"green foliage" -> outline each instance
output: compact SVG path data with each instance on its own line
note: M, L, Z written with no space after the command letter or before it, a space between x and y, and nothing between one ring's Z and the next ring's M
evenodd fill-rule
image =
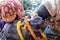
M20 1L23 5L25 10L30 10L32 7L32 5L30 0L20 0Z
M23 5L25 10L34 10L37 6L38 8L38 6L41 2L41 0L20 0L20 1Z
M41 0L20 0L20 1L23 5L24 6L25 14L26 14L30 13L31 15L31 11L34 11L37 6L38 8L39 4L40 6Z

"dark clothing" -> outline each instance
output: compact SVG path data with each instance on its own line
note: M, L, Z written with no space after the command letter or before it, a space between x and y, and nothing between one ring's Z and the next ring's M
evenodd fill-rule
M5 34L7 38L12 40L14 39L19 40L19 37L17 33L16 27L16 23L15 22L13 23L9 24L11 23L6 23L4 26L3 30L4 32L4 36ZM12 38L13 39L11 39L11 38Z
M5 24L6 23L2 20L0 20L0 29L4 29L3 28Z

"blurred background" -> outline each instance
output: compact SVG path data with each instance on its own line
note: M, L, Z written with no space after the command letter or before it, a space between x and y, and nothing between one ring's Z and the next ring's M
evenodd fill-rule
M31 11L34 11L40 4L42 0L18 0L23 4L25 12L26 13L31 13Z

